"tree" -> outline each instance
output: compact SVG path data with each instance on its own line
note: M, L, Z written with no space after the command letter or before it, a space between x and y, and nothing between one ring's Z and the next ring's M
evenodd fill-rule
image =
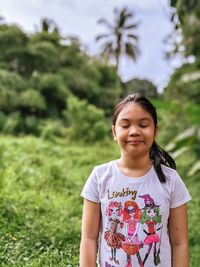
M200 63L200 56L199 52L200 48L200 8L199 1L195 0L171 0L171 6L175 7L174 11L171 18L174 25L174 36L177 36L177 31L181 37L179 42L175 42L174 48L171 53L172 55L177 54L181 54L183 58L183 64L180 68L176 69L170 80L169 84L165 90L164 95L167 99L171 99L172 96L181 101L187 103L189 100L193 103L200 104L200 94L199 87L200 75L199 71ZM188 60L192 58L192 61Z
M105 122L105 114L103 110L96 107L95 105L89 104L87 100L82 100L76 97L72 96L70 96L67 100L67 105L68 109L66 113L65 114L69 124L70 124L69 133L70 136L76 140L79 140L88 142L92 142L105 139L107 135L108 131L108 128Z
M153 83L149 81L144 79L144 80L137 79L133 79L121 84L123 85L122 97L124 97L129 94L140 93L146 97L151 98L157 98L158 96L157 88L156 87Z
M12 25L0 24L0 52L1 50L0 57L0 65L1 65L3 69L7 69L20 73L21 69L21 65L20 60L21 62L21 56L24 52L26 49L29 38L28 37L18 26L14 25Z
M58 26L56 24L54 20L46 18L43 18L41 21L41 28L42 32L59 32Z
M138 23L134 23L130 21L135 15L126 8L120 9L122 10L116 9L114 11L115 18L113 23L111 23L107 20L103 18L97 22L104 25L108 28L109 32L104 34L101 34L96 37L96 41L105 40L102 49L102 55L106 60L110 59L114 59L115 61L117 73L119 74L119 65L121 56L123 55L127 56L135 61L137 56L139 52L138 47L138 36L133 32L137 29Z
M176 8L172 15L171 19L174 24L175 32L176 35L178 30L182 35L182 41L178 43L176 48L178 51L179 47L185 48L182 51L185 57L192 55L199 59L200 39L199 35L200 31L199 27L200 25L200 5L198 0L171 0L171 6L175 7Z

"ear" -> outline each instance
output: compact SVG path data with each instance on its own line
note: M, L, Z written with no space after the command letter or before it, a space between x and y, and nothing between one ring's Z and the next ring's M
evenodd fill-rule
M115 127L116 126L112 125L112 130L113 138L116 142L116 138Z
M159 127L157 126L156 126L154 138L158 137L157 136Z

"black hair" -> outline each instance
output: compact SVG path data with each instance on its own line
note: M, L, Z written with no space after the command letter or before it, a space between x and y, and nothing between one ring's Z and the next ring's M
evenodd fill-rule
M166 181L166 177L163 172L161 167L161 163L162 164L169 167L173 169L176 169L176 164L173 158L163 149L154 141L150 149L150 153L149 156L153 163L154 168L156 172L161 183L165 183ZM131 103L131 102L136 103L139 105L150 114L153 119L154 125L156 130L157 124L157 112L155 107L154 106L147 98L140 94L132 94L134 95L129 95L122 100L116 105L114 114L113 119L113 125L117 124L116 123L117 118L119 114L126 104Z

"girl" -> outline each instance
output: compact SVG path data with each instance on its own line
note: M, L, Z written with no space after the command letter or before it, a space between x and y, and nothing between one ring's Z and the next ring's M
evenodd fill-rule
M109 218L109 223L107 229L107 230L104 235L104 237L106 241L108 246L111 247L111 255L110 260L113 261L118 264L119 262L116 257L116 250L120 248L122 245L122 241L126 240L125 239L124 235L119 232L122 227L123 227L123 223L120 221L120 217L122 209L121 204L120 202L112 202L111 201L106 209L106 214Z
M126 267L128 267L132 265L131 255L136 255L138 260L139 266L143 267L143 263L141 258L140 255L139 250L141 246L141 243L138 238L138 233L139 221L142 215L140 210L136 202L132 201L126 201L124 205L124 209L122 212L123 217L123 221L127 224L126 237L127 235L126 242L124 242L123 247L124 252L126 252L127 256L127 263Z
M114 139L120 147L121 155L119 159L100 165L94 168L83 189L81 194L84 198L84 202L82 224L82 236L80 250L80 267L96 267L97 247L98 249L98 267L110 266L115 267L132 267L140 266L149 267L157 266L164 267L189 267L188 244L187 203L191 198L184 184L175 169L176 165L170 155L157 145L155 139L157 132L157 116L155 107L144 97L140 95L130 95L117 104L114 115L112 129ZM130 221L128 225L129 229L133 229L133 238L136 233L136 239L141 244L138 246L129 244L127 248L127 240L130 240L130 231L127 231L127 223L124 215L124 211L118 213L122 217L118 221L124 221L120 229L121 236L119 245L114 249L114 255L118 257L110 257L110 248L108 244L107 226L110 219L106 211L109 204L114 202L119 203L126 208L126 211L132 213L131 207L127 206L128 201L132 201L137 204L140 211L141 216L137 216L137 224L133 215L134 222ZM116 235L116 231L109 231L109 240L115 240Z

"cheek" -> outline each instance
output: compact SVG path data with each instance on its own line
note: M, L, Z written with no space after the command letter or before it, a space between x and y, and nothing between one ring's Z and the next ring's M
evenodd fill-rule
M145 134L146 136L149 140L154 140L155 138L155 131L152 127L151 129L148 129L148 132L147 130Z
M116 128L116 137L119 138L124 138L122 137L127 135L127 131L123 129L118 128L117 130Z

